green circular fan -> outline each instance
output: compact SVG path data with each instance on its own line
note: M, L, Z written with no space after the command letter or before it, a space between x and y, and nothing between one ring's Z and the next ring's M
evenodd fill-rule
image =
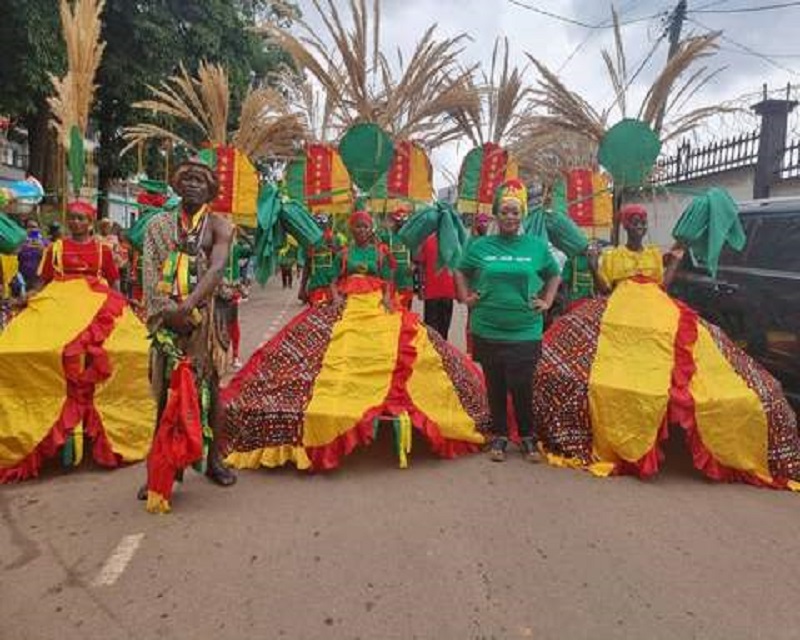
M611 173L616 187L637 186L643 184L650 174L661 149L661 143L654 131L644 122L633 119L625 119L612 127L604 136L599 146L598 157L600 164Z
M353 182L363 191L370 191L377 182L388 170L391 164L394 148L391 138L382 128L373 123L363 123L350 127L339 144L339 152Z

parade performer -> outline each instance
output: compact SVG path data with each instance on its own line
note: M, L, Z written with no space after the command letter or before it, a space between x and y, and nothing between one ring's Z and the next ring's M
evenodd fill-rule
M399 237L398 232L409 216L411 212L407 206L400 206L389 215L386 227L381 234L381 239L387 247L395 265L394 274L394 294L398 302L407 309L411 309L414 293L414 265L411 259L411 253Z
M298 245L296 240L290 236L287 236L285 245L279 251L279 267L281 272L282 282L283 289L291 289L293 285L294 270L298 259Z
M587 468L597 475L632 474L645 478L656 474L662 460L660 444L668 435L669 425L683 428L695 467L714 480L742 481L761 486L800 489L800 447L795 416L784 397L778 382L727 338L717 327L700 319L694 311L664 292L679 262L674 257L664 269L660 249L642 243L647 230L647 214L643 207L631 205L621 210L621 222L627 233L627 245L605 251L599 266L591 259L599 290L611 291L610 297L589 300L554 323L545 336L542 357L534 380L534 410L539 422L549 463Z
M57 240L47 247L39 273L45 287L30 298L27 305L0 336L0 482L10 482L36 476L45 460L59 455L64 465L78 465L88 451L97 463L109 467L145 458L152 435L152 419L155 409L147 384L148 346L145 328L127 307L125 300L115 289L119 274L110 251L89 234L97 209L85 202L69 203L66 216L71 237Z
M416 261L422 276L421 289L421 296L424 301L424 322L435 330L447 341L452 318L453 308L453 302L455 298L455 285L452 271L445 266L440 267L438 263L439 246L437 234L431 234L423 243L417 255Z
M477 450L484 440L482 433L488 428L489 419L481 377L474 365L433 331L428 331L415 315L398 306L391 300L391 268L389 251L375 243L371 217L365 211L351 215L352 242L334 259L340 274L337 286L331 288L332 304L309 308L297 316L274 338L257 351L224 392L227 420L228 463L239 468L276 467L292 461L299 469L327 470L335 468L355 447L371 443L380 424L392 425L401 466L406 466L413 429L425 436L435 454L449 458Z
M541 349L543 315L552 305L560 283L559 269L545 242L534 236L520 233L523 212L527 212L527 192L520 180L508 180L499 188L495 206L498 232L473 241L462 259L455 276L458 300L471 308L470 328L473 338L474 357L483 366L492 418L492 461L504 461L508 440L507 399L510 394L519 427L523 452L531 462L538 458L537 435L533 424L531 382Z
M217 302L227 311L227 322L230 336L232 360L231 367L235 370L241 369L242 364L240 358L241 335L240 312L241 302L249 297L249 286L247 280L247 271L249 260L252 255L252 244L243 230L237 227L235 231L235 239L231 248L223 284L220 288L220 293L217 298Z
M224 372L229 344L228 329L215 311L215 295L222 280L228 261L233 229L228 220L210 210L209 204L217 195L218 181L210 167L196 158L180 164L173 177L172 186L182 199L180 210L160 213L147 225L144 243L144 289L148 328L152 333L153 366L151 380L159 411L156 436L148 461L148 486L138 496L147 499L148 512L169 512L173 480L188 464L197 462L211 480L222 486L231 486L237 478L223 463L219 449L218 391L220 375ZM202 430L202 444L197 436Z
M345 244L333 230L331 216L324 213L320 213L313 216L316 223L323 232L323 236L320 242L313 246L301 249L304 256L304 268L298 298L312 306L317 306L328 303L332 300L331 286L337 279L338 273L335 261L338 254Z
M598 292L594 281L595 277L589 261L589 254L598 250L592 247L589 252L577 255L567 259L562 270L562 279L566 310L570 311L581 304L586 300L594 298Z

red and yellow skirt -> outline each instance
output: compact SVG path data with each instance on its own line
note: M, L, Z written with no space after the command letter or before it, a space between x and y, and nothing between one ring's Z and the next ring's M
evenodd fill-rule
M437 455L447 458L478 451L490 424L481 374L470 360L424 326L416 315L402 309L389 313L382 307L380 291L356 291L363 287L352 288L343 304L310 308L294 318L284 330L255 353L225 390L227 463L237 468L277 467L291 461L300 469L326 470L335 468L355 447L372 443L377 425L394 422L401 463L404 467L414 430L423 436Z
M629 281L621 283L608 299L590 300L556 322L545 334L541 359L534 379L534 408L549 462L556 465L587 468L596 475L633 474L644 478L656 474L663 459L659 444L668 436L669 425L683 428L695 467L714 480L739 481L776 488L800 489L800 444L795 415L783 395L779 383L716 328L700 319L693 310L671 298L656 283Z
M79 464L83 457L84 441L91 444L91 456L101 465L113 467L145 458L153 435L155 407L149 391L148 375L149 345L146 329L130 310L121 295L95 279L74 278L51 283L29 301L29 305L12 320L0 336L0 483L18 481L37 475L45 459L56 456L67 443L71 447L70 464Z

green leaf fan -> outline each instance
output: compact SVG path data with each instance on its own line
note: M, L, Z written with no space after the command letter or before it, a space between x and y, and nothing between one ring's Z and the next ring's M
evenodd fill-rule
M388 134L378 125L371 123L362 123L350 127L343 137L339 145L339 152L353 182L363 191L369 193L380 179L389 170L394 152L394 145Z

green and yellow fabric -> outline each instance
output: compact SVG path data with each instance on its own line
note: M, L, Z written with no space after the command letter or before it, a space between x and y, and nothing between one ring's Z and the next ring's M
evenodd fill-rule
M353 190L350 176L337 149L330 145L319 143L307 144L302 155L290 162L286 170L285 186L289 198L303 204L313 213L322 212L339 215L349 215L353 206Z
M512 157L510 153L495 143L486 143L481 147L473 148L467 155L461 167L459 181L457 209L462 213L491 213L497 189L501 184L510 179L517 178L519 173L517 161Z

